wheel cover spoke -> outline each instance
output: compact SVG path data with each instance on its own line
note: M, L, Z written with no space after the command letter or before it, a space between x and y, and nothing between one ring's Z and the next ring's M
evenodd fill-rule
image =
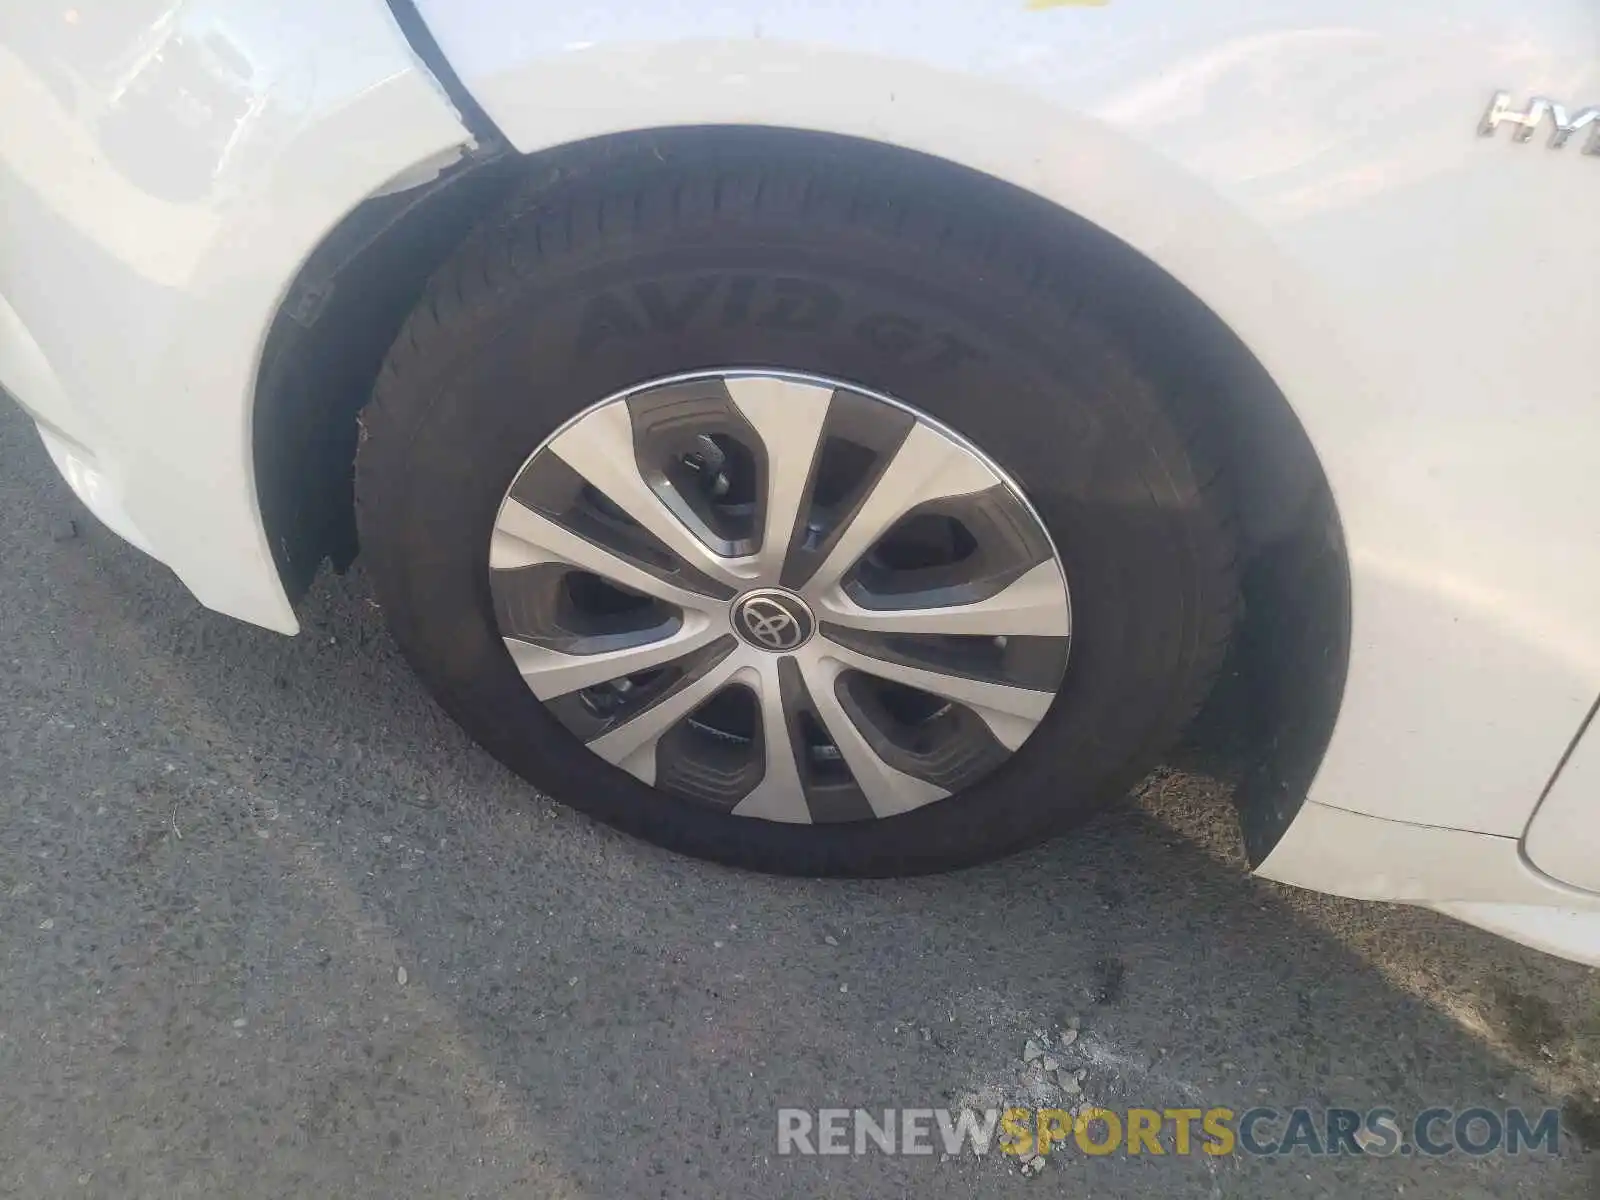
M726 635L724 627L696 613L665 638L639 645L590 654L568 653L513 637L503 639L519 671L531 690L542 700L547 700L628 676L671 664Z
M929 500L985 490L1001 481L982 460L928 424L919 424L912 429L817 571L801 588L807 595L815 595L834 585L902 516Z
M777 372L733 371L650 382L585 410L538 448L513 481L496 519L488 559L507 654L533 694L597 756L666 793L743 817L794 825L891 817L947 798L979 781L1024 744L1048 713L1064 673L1073 629L1066 579L1043 524L1004 473L962 437L893 400L836 381Z
M748 376L729 378L726 383L732 401L754 429L766 453L766 485L762 499L762 540L754 565L761 578L778 580L793 536L804 515L803 508L833 389L772 377Z
M714 614L726 611L726 600L681 587L661 579L610 550L575 533L547 517L508 497L502 506L491 541L490 568L503 570L555 561L587 570L625 587L681 607Z
M609 404L587 415L553 439L548 449L580 474L637 523L699 571L732 586L743 586L755 577L754 567L746 561L721 557L704 544L662 500L642 475L634 452L633 427L627 404Z
M588 743L591 751L649 783L655 782L655 747L663 735L716 693L743 675L754 673L740 655L730 656L711 670L617 728Z
M789 717L784 708L776 658L766 654L755 666L754 681L759 701L765 772L760 782L732 810L733 814L791 823L811 823L812 819L797 761L797 748L792 739Z
M943 799L949 794L943 789L896 769L883 759L837 698L836 682L843 665L839 660L818 654L801 657L800 668L824 726L834 741L877 818L888 817Z
M1044 716L1054 699L1054 693L1010 686L962 676L923 669L870 656L826 639L820 639L818 654L834 660L840 667L853 668L871 676L888 680L965 705L983 717L1004 743L1016 738L1015 748Z
M1070 636L1071 630L1070 610L1062 603L1063 585L1059 567L1053 561L1038 563L994 596L964 604L904 608L870 609L860 606L835 584L812 599L821 620L861 631L908 634L971 636Z

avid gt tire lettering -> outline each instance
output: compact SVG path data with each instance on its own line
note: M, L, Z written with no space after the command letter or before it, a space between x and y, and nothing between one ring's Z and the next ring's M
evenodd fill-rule
M731 331L746 327L789 333L822 334L837 329L900 362L934 371L947 371L981 361L982 355L952 332L931 328L916 318L888 312L871 312L857 317L846 312L845 301L835 289L819 281L792 276L701 275L684 282L645 279L626 291L604 291L589 299L581 312L574 347L578 356L589 356L619 342L652 335L677 336L700 324Z

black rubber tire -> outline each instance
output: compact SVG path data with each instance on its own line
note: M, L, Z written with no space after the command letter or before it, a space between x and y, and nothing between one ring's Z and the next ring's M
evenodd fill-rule
M752 141L626 151L531 187L472 235L434 279L389 354L364 417L356 486L362 553L394 637L439 704L489 751L544 792L646 840L695 855L770 872L885 876L947 869L1001 856L1073 825L1125 792L1152 767L1202 702L1225 651L1238 607L1232 516L1192 414L1152 384L1139 350L1098 321L1093 301L1075 293L1070 249L1016 232L1000 213L891 160L776 135ZM505 489L527 456L566 419L601 398L653 378L694 369L773 366L843 379L900 398L968 436L1022 485L1060 547L1072 595L1075 639L1063 688L1036 734L996 773L965 793L886 820L800 826L729 816L660 794L585 750L526 689L497 633L488 587L488 534Z

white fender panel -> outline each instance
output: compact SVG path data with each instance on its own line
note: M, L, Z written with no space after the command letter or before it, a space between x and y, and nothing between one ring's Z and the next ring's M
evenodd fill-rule
M1600 893L1600 730L1591 722L1543 799L1525 837L1525 850L1532 863L1545 873L1574 886Z
M4 250L0 257L0 334L21 332L10 352L0 351L0 378L52 432L52 453L79 464L71 480L95 509L168 564L207 606L289 633L298 627L281 587L257 510L251 442L253 392L261 347L291 280L319 240L366 196L418 162L466 142L468 136L433 79L420 69L383 0L77 0L72 7L15 3L0 18L0 179Z
M1391 821L1308 802L1257 872L1268 878L1342 896L1422 904L1547 952L1600 966L1600 896L1561 886L1527 864L1516 839Z
M1354 898L1420 903L1453 902L1492 902L1600 910L1600 896L1564 887L1533 869L1522 859L1517 839L1387 820L1314 803L1306 804L1285 835L1256 871L1269 879Z
M1600 913L1573 909L1515 905L1456 903L1433 904L1436 910L1499 935L1554 955L1600 968Z

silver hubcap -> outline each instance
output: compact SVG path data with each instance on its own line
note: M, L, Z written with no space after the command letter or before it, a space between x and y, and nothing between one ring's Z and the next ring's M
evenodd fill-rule
M1065 671L1071 631L1070 601L1058 556L1041 522L1013 483L966 439L897 401L812 375L731 371L660 380L600 402L566 424L527 459L500 505L490 547L490 579L501 634L529 689L593 752L664 792L740 815L798 823L883 818L942 799L990 774L1025 742L1048 710Z

